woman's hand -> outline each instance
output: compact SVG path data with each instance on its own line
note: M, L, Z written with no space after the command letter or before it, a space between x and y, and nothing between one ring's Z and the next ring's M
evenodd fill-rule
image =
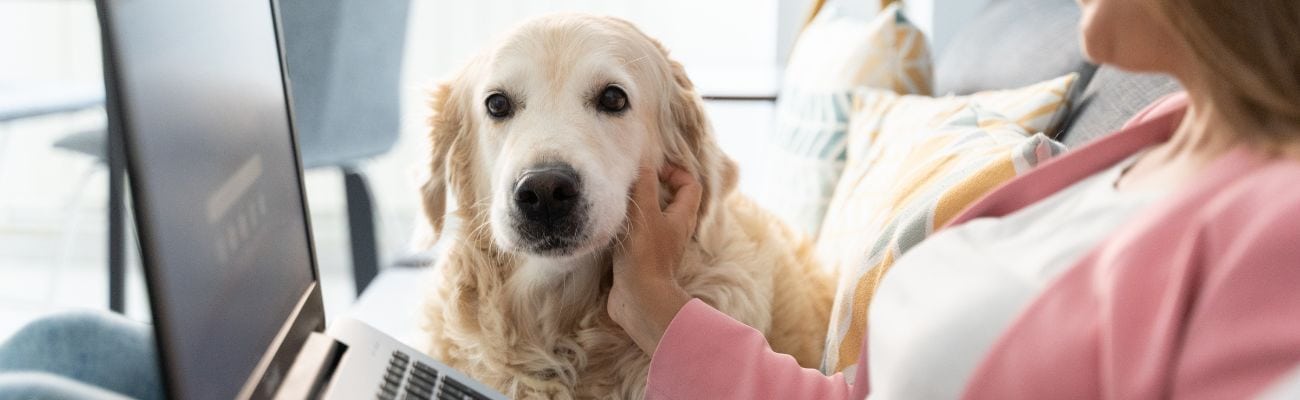
M684 170L667 164L657 175L651 167L642 165L628 206L629 230L613 256L614 279L607 306L611 318L623 328L640 348L648 354L653 354L663 334L678 311L689 301L690 297L675 279L675 271L682 260L686 245L694 233L703 188L694 177ZM659 206L659 181L667 184L672 194L672 202L661 210Z

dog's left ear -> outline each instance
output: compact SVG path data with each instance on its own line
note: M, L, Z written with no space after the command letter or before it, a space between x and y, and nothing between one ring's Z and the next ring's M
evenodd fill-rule
M665 151L668 161L688 169L696 175L703 187L699 219L704 220L713 215L714 207L718 207L729 194L736 188L738 177L736 165L718 146L711 132L711 126L705 112L702 99L696 92L682 65L670 57L666 49L659 42L651 40L667 62L671 78L668 96L669 129L676 132L666 132L663 138Z
M440 237L445 219L448 189L451 179L451 166L454 160L453 149L455 142L465 134L465 121L454 96L455 86L455 78L446 82L440 83L434 92L430 103L432 114L429 121L430 129L431 154L428 180L421 186L421 195L424 212L433 230L434 240Z

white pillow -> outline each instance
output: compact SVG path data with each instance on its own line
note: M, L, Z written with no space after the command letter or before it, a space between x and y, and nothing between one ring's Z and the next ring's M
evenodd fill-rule
M776 108L776 128L767 141L764 153L768 162L760 168L765 184L759 190L758 202L810 237L817 233L835 185L843 168L846 155L846 133L853 89L864 86L886 89L905 94L929 94L932 86L931 60L925 39L920 30L904 18L898 6L893 4L881 11L874 19L866 20L832 4L827 6L804 30L794 46Z

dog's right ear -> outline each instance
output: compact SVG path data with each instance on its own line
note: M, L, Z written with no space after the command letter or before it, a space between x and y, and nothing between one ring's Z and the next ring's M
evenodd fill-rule
M431 154L428 179L421 187L423 209L432 227L435 241L440 237L446 213L447 187L450 179L448 166L450 162L451 150L457 137L464 127L463 115L453 95L454 87L451 80L439 84L433 94L431 103L432 113L429 121L431 130L429 137L431 145Z

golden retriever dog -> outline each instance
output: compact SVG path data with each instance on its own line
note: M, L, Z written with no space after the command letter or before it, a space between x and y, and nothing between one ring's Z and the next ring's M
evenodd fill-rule
M432 355L515 398L641 398L651 359L609 317L605 307L612 278L611 252L625 231L630 191L640 164L674 163L695 175L704 188L696 234L688 245L677 275L686 292L767 335L774 350L794 356L805 367L819 364L833 288L829 278L814 264L808 242L736 192L737 170L713 139L701 100L680 64L670 59L662 46L626 21L605 17L565 14L540 17L523 24L436 89L433 97L431 178L422 188L425 211L437 235L441 231L450 196L461 229L449 229L447 250L436 263L436 283L426 308Z

